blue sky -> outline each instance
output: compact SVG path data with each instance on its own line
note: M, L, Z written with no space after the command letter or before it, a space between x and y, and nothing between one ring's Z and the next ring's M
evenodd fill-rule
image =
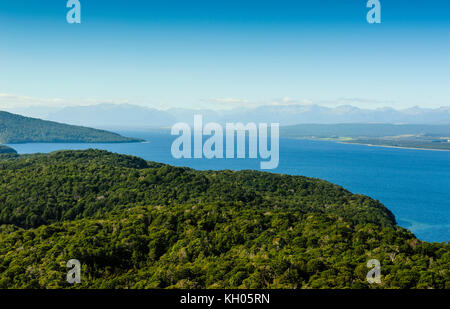
M310 0L306 1L198 0L125 1L81 0L81 24L67 24L66 19L66 0L0 0L0 107L34 105L38 106L92 104L103 102L129 103L161 108L177 107L222 108L278 103L314 103L326 105L350 104L364 108L390 107L403 108L414 106L433 107L450 106L450 0L381 0L382 24L369 24L366 20L366 0L330 1Z

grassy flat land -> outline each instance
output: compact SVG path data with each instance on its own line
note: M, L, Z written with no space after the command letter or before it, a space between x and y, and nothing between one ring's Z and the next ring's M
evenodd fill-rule
M329 125L325 124L307 124L303 125L299 125L283 127L279 130L282 137L324 140L349 143L396 147L429 149L442 150L450 150L450 125L408 125L386 124L333 124Z

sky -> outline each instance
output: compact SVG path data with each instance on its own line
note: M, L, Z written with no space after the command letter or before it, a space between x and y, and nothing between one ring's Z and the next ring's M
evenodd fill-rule
M164 109L173 107L222 109L267 104L317 104L331 106L349 104L362 108L377 108L387 106L399 109L417 106L432 108L450 105L450 0L381 0L381 24L369 24L366 19L367 11L366 0L333 1L329 0L288 1L220 0L189 0L133 1L81 0L81 24L70 24L66 22L67 0L0 0L0 107L88 105L105 102L133 104Z

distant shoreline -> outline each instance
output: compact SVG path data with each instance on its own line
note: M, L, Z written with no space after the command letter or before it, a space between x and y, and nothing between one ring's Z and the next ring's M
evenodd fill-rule
M0 142L0 145L4 145L12 147L12 145L33 144L122 144L141 143L145 143L149 142L144 140L138 139L134 139L136 140L116 141L28 141L14 142L10 142L4 143Z
M309 138L305 138L298 137L292 139L303 140L317 141L326 142L330 142L349 145L361 145L373 147L379 147L392 148L403 149L418 150L439 151L450 151L450 149L439 149L431 148L411 147L394 146L386 145L381 145L362 143L353 142L351 143L342 141L334 140L313 139Z
M401 149L423 150L436 151L450 151L450 149L439 149L429 148L411 147L394 146L384 145L367 144L361 143L352 143L336 141L335 142L343 144L348 144L348 145L352 144L369 146L376 147L396 148ZM332 142L334 142L333 140Z

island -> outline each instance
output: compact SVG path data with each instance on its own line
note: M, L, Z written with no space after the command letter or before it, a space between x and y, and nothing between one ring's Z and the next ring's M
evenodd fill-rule
M4 144L25 143L115 143L143 142L142 139L125 137L115 133L107 131L80 126L69 125L50 121L27 117L2 111L0 111L0 143Z
M0 155L9 154L17 154L17 151L14 149L10 147L4 145L0 145Z

